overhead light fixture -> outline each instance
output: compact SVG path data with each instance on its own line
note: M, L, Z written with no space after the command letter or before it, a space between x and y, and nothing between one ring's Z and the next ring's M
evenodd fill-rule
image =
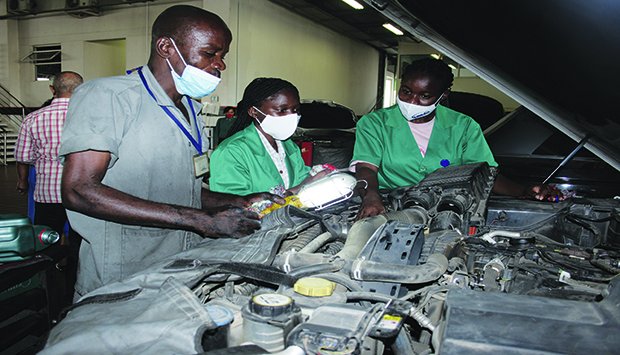
M431 57L438 60L442 57L438 54L436 53L435 53L429 55L431 56Z
M454 70L457 70L457 67L452 64L448 64L449 67Z
M364 8L360 3L354 0L341 0L353 8L357 10L360 10Z
M389 23L385 23L384 25L383 23L383 27L395 34L400 36L404 34L401 30L397 28L393 25Z

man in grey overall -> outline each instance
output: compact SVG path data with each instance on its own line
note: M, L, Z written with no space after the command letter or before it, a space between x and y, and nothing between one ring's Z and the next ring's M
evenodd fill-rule
M72 226L84 239L81 247L75 301L84 294L107 283L120 280L164 258L189 248L205 237L242 237L261 227L257 215L242 208L255 201L275 198L268 194L256 194L243 197L210 192L202 189L202 178L208 168L203 122L196 116L201 105L189 97L198 98L211 94L219 82L221 71L225 69L224 59L233 36L220 16L192 6L178 5L167 8L153 23L151 51L148 64L124 76L97 79L84 84L76 91L70 104L60 150L64 163L62 182L62 197Z

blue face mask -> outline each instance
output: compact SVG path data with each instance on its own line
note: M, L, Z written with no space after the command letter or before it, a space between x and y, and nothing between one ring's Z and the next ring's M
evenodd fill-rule
M185 65L185 68L181 76L177 75L167 58L166 60L171 70L171 73L177 90L180 94L189 96L195 98L201 98L210 94L216 89L221 79L198 68L187 64L177 47L173 39L171 37L170 39L181 59Z

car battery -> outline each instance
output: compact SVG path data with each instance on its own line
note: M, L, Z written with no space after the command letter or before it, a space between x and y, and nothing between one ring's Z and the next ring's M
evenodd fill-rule
M0 263L25 260L31 257L37 252L46 248L50 245L55 243L60 239L60 235L49 227L42 225L32 225L27 217L17 214L0 214Z

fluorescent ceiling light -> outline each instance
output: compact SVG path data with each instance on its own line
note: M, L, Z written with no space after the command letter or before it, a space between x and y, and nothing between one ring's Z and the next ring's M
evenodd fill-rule
M440 59L440 55L435 53L429 55L431 56L431 57L435 59Z
M457 67L451 64L448 64L448 66L454 70L457 70Z
M354 0L341 0L350 6L357 10L360 10L364 8L361 4Z
M386 23L382 25L384 26L383 27L387 29L393 33L397 35L403 35L404 33L400 30L391 24L390 23Z

